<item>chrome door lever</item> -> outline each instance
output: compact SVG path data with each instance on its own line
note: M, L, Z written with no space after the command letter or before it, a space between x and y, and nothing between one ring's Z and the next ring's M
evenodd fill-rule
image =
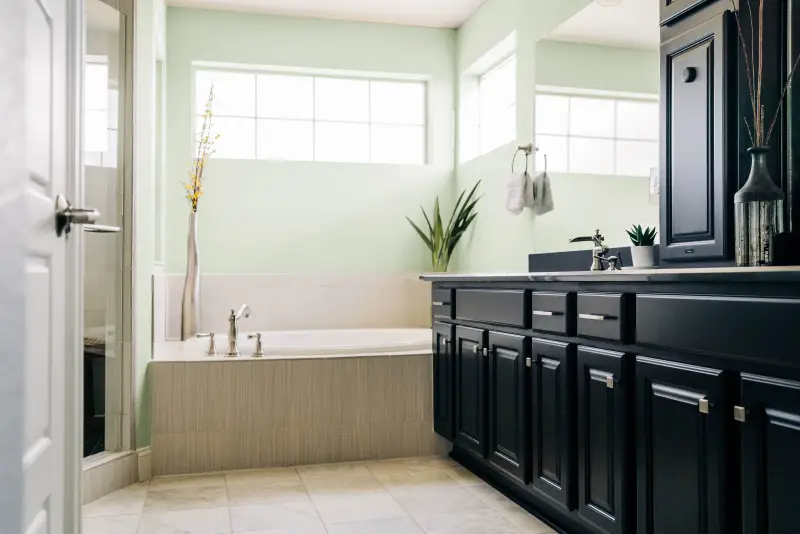
M99 211L95 209L74 208L68 200L62 195L58 195L56 199L56 210L55 219L57 236L59 237L63 234L69 234L73 224L78 225L92 225L99 219L100 215Z

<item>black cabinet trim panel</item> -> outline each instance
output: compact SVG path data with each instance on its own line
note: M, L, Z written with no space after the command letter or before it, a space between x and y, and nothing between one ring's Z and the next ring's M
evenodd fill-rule
M455 340L456 398L456 431L455 442L485 457L487 453L486 426L486 389L487 359L484 355L485 331L464 327L457 327Z
M717 0L659 0L660 4L660 15L661 25L667 25L682 17L687 15L706 4L716 1Z
M454 326L436 321L433 326L433 372L434 390L433 394L434 414L434 430L443 437L452 441L455 436L454 432L455 420L455 396L454 392L455 370L455 358L453 342Z

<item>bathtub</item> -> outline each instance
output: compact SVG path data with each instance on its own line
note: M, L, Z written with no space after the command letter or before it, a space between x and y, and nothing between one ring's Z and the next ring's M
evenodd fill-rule
M432 334L430 329L424 328L414 329L359 329L274 331L262 332L262 343L266 354L265 358L291 359L340 357L363 357L368 356L432 354ZM181 361L200 359L216 359L207 355L209 344L209 338L190 339L184 342L168 342L157 345L154 352L154 360ZM251 355L255 352L256 340L247 338L250 333L240 333L238 343L241 355L239 359L253 359ZM228 344L228 336L217 334L215 340L218 354L217 359L230 360L226 355Z

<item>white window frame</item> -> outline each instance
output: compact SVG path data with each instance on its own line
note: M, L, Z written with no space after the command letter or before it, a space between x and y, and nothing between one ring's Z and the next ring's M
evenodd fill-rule
M617 173L618 166L616 146L618 141L627 142L645 142L659 144L659 139L651 139L618 137L617 132L617 107L620 102L659 103L659 99L657 95L638 93L630 93L572 88L565 88L542 86L536 86L536 98L540 95L546 95L567 97L567 134L554 134L536 131L537 136L557 137L566 139L566 154L567 170L553 171L568 174L575 174L569 169L570 159L570 139L588 139L613 141L612 160L613 173L596 173L603 176L628 176ZM604 136L572 135L570 131L571 106L573 98L587 98L601 100L611 100L614 104L613 136L609 137ZM540 151L537 155L537 168L544 169L544 153ZM634 175L633 176L646 178L650 175Z
M476 110L477 116L477 142L478 156L482 156L504 145L502 144L488 148L483 146L483 141L482 130L484 126L482 122L483 113L484 85L487 78L512 62L516 62L517 58L516 52L504 57L504 58L489 69L477 77L477 103L478 109ZM516 137L516 121L514 121L514 127L510 133L510 136L507 142L512 142ZM518 100L515 86L515 96L508 109L516 109Z
M363 72L316 70L297 68L280 68L218 64L209 64L199 62L192 64L191 75L191 97L192 107L191 118L192 148L196 147L198 112L196 105L196 88L198 72L209 72L213 71L240 74L252 74L255 78L255 111L253 117L214 113L214 117L224 118L251 119L255 120L254 158L228 158L217 156L211 156L216 159L281 162L328 163L338 163L325 160L316 160L316 127L319 122L328 123L368 125L368 143L369 161L353 162L337 162L355 164L420 166L430 165L431 150L430 145L431 134L429 105L430 99L430 86L428 77L416 76L396 76L374 75ZM312 78L312 101L314 105L311 119L289 119L282 117L258 116L258 75L273 75ZM364 81L368 82L367 106L369 115L366 122L334 120L317 120L315 106L316 82L318 78ZM263 158L258 157L258 119L306 122L312 122L312 160L298 160ZM423 86L423 124L372 122L371 87L370 82L408 83ZM421 127L423 131L423 158L421 163L407 164L372 162L372 125L407 126Z

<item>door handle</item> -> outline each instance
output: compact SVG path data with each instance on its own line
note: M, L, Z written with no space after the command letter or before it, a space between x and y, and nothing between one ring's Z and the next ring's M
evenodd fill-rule
M76 208L72 207L71 203L62 195L58 195L56 199L56 210L55 219L57 236L59 237L63 234L69 234L73 224L78 225L93 225L99 219L100 215L99 211L95 209Z
M121 231L120 227L103 225L88 224L84 224L83 227L84 232L93 233L118 233Z

